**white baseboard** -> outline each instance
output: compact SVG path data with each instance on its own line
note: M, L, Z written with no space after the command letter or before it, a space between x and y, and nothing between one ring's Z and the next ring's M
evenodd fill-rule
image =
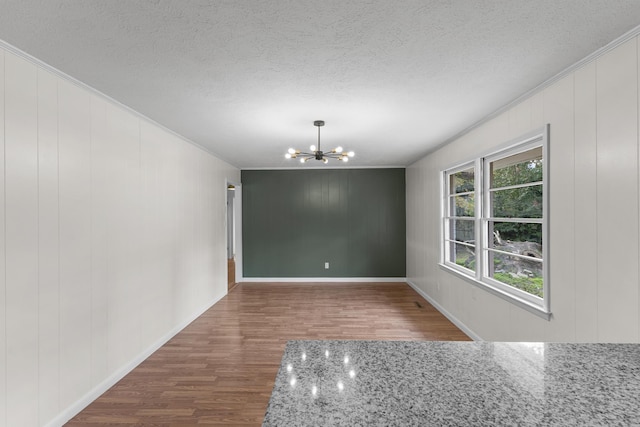
M254 283L289 283L293 282L300 283L338 283L336 282L345 283L369 283L367 282L376 283L406 283L406 278L386 277L381 278L363 277L346 277L342 278L332 277L318 277L314 278L304 277L298 277L294 278L290 277L282 278L248 278L246 277L241 279L241 282Z
M465 324L445 309L438 303L421 289L413 283L409 281L405 282L410 286L419 294L433 306L456 326L469 336L472 340L477 341L483 341L483 339Z
M77 401L62 411L53 419L45 424L45 427L55 427L62 426L80 412L114 385L162 346L226 295L225 294L208 303L195 313L170 331L145 350L140 353L133 359L99 384Z

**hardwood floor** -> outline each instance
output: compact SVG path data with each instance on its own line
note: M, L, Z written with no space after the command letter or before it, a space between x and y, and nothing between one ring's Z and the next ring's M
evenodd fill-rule
M312 339L407 340L469 340L469 338L405 283L323 284L269 284L243 283L238 285L225 297L161 348L67 424L71 426L102 425L146 425L180 426L205 424L259 426L262 422L283 352L287 340Z

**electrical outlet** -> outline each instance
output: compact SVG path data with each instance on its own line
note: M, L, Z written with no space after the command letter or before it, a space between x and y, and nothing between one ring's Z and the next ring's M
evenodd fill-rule
M329 269L329 262L325 262L325 269Z

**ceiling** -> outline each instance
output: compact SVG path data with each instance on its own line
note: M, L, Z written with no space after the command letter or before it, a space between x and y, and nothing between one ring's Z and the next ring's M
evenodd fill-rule
M0 39L100 91L187 138L242 169L300 167L300 163L283 158L288 146L305 149L318 138L313 120L326 120L321 136L324 149L339 145L357 153L349 164L329 163L334 167L405 166L534 87L640 24L640 2L636 0L404 0L241 0L45 0L0 0Z

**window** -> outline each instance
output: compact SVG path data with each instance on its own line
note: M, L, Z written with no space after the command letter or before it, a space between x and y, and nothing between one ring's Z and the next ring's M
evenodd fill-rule
M475 234L476 226L476 176L474 164L469 164L448 172L445 177L447 198L444 221L444 236L446 260L458 268L472 272L476 272L476 238Z
M549 314L549 284L546 261L547 206L546 199L548 126L540 131L520 138L499 151L443 172L444 183L443 214L442 265L505 298L542 313Z

